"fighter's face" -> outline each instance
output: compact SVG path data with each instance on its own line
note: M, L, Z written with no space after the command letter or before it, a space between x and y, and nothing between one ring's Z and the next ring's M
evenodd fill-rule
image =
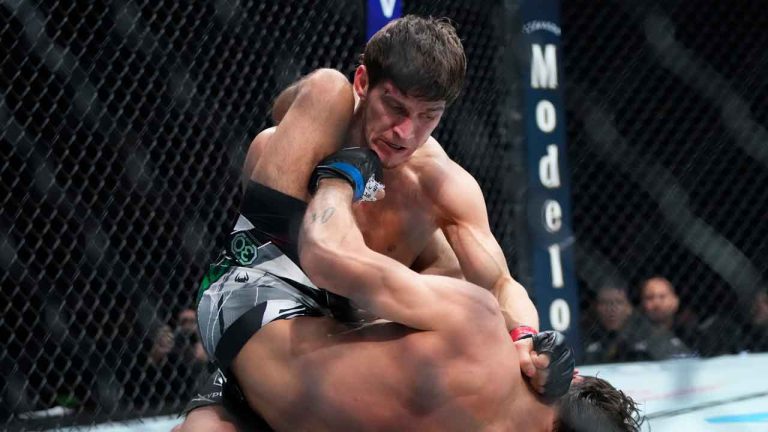
M415 151L425 143L439 123L446 105L444 101L427 101L403 94L389 80L372 87L355 85L361 100L364 118L363 131L365 141L380 158L384 167L393 168L407 161Z

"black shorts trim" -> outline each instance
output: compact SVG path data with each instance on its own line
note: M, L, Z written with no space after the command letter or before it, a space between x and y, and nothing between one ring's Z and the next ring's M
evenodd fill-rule
M228 370L234 358L254 333L261 329L264 315L267 305L266 301L255 306L242 315L225 330L216 348L215 357L219 367L224 371Z

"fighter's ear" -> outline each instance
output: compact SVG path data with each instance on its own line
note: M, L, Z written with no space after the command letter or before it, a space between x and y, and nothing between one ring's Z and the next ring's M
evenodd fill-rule
M366 96L369 88L369 84L367 70L365 65L359 65L356 69L354 76L353 87L355 92L360 99L364 99Z

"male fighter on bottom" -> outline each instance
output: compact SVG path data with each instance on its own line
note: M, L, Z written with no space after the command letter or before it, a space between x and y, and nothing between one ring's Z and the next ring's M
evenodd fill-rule
M261 327L234 356L229 366L250 407L261 415L276 430L338 431L343 430L494 431L581 430L572 420L585 420L592 430L602 425L612 430L637 430L630 411L620 412L634 406L628 398L602 381L592 378L574 386L564 399L569 406L549 405L528 384L520 371L517 351L507 331L498 303L492 294L468 282L441 276L419 275L398 262L367 248L351 212L352 192L349 165L367 177L376 161L372 152L344 150L347 169L337 170L338 164L320 165L312 179L319 187L307 209L300 234L300 259L305 272L319 285L392 322L352 329L325 315L322 299L291 285L269 284L272 275L253 268L243 274L264 279L264 300L256 306ZM572 361L557 332L543 332L532 337L537 352L550 353L552 363ZM600 406L604 399L623 401L610 412ZM216 295L206 294L201 307L215 307ZM292 300L301 304L290 309L301 316L283 320ZM578 396L586 390L588 398Z

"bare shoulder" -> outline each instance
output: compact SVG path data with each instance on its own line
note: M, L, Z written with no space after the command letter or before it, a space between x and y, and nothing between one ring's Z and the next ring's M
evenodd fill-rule
M476 180L467 170L450 158L438 141L431 136L421 149L414 167L418 170L421 183L427 196L437 203L444 203L446 199L457 194L474 193L480 190Z

